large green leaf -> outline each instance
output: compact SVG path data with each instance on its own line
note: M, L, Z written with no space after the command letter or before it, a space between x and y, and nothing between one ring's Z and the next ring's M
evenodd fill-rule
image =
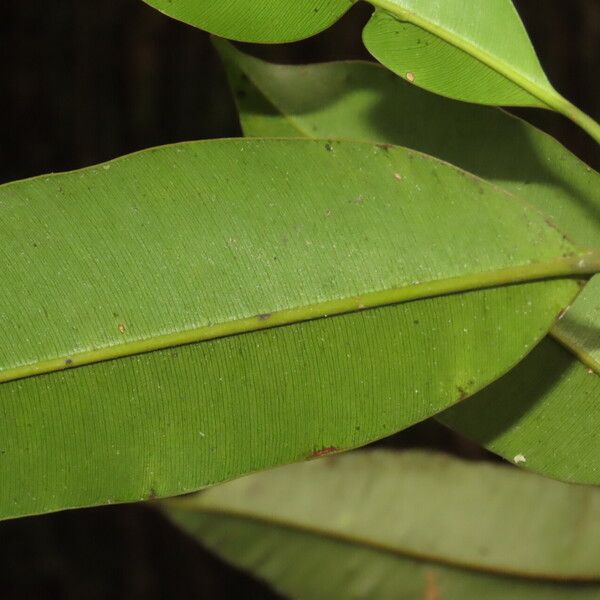
M301 66L272 65L242 53L226 42L215 40L223 56L240 111L240 118L245 133L250 136L293 135L346 138L404 145L432 154L481 175L527 200L552 217L569 236L583 244L600 247L600 177L550 137L521 120L495 108L475 107L443 99L405 84L374 63L348 62ZM518 463L557 478L599 484L600 428L599 377L588 374L593 354L597 365L600 324L591 302L600 297L597 283L591 285L552 331L573 354L567 353L550 339L501 383L443 415L444 421L507 458L530 456L530 460ZM411 120L394 115L411 114ZM555 364L555 372L547 367Z
M0 480L0 517L186 492L260 468L301 459L313 453L358 446L424 419L493 381L519 361L548 330L559 311L569 304L579 289L574 280L555 278L598 269L598 255L581 255L542 215L491 185L424 155L403 149L342 142L232 140L184 144L152 150L78 172L33 179L0 187L0 264L4 276L0 307L3 343L0 349Z
M496 465L464 462L447 456L414 452L397 453L374 451L354 453L260 473L231 482L191 497L167 502L167 514L180 526L225 559L252 571L289 597L310 600L335 598L396 599L444 598L449 600L488 599L543 599L600 598L600 490L563 484Z
M557 93L549 83L511 0L490 0L483 10L469 10L461 0L434 2L430 0L369 0L376 10L364 33L365 45L379 61L414 84L448 97L483 104L544 107L559 111L576 122L600 142L600 126ZM264 43L292 41L308 37L320 31L342 16L355 0L232 0L225 2L218 0L144 0L163 13L226 38Z

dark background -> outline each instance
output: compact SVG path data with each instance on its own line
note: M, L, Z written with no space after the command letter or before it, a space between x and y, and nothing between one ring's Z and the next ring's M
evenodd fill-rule
M206 34L166 18L138 0L1 0L0 39L0 66L2 77L0 100L0 182L85 166L150 146L191 139L241 135L222 70ZM84 510L0 523L0 599L110 599L147 600L179 598L226 599L262 599L277 598L267 588L220 562L167 523L150 508L137 505ZM598 120L600 113L600 2L596 0L520 0L515 2L551 81L561 93ZM327 32L305 42L285 46L252 48L255 53L282 62L307 62L346 58L369 58L360 41L360 30L370 11L361 5ZM547 112L527 110L518 112L559 138L570 149L596 168L600 162L597 147L587 136L563 118ZM388 445L437 447L466 456L483 456L481 451L435 424L423 424L383 442Z

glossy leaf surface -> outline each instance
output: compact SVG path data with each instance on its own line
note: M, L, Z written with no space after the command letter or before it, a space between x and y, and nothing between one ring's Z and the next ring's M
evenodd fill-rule
M464 462L447 456L417 452L363 451L252 475L188 498L168 502L165 506L175 522L222 557L260 576L291 598L447 598L451 600L466 598L596 598L600 597L599 528L600 489L570 486L497 465ZM592 583L586 585L565 583L584 580Z
M217 46L224 57L245 133L250 136L295 135L351 138L409 146L437 156L476 173L526 199L554 219L570 237L590 246L600 246L600 177L546 134L498 109L470 106L431 95L391 77L383 68L369 63L351 62L301 66L272 65L244 54L229 44L217 40ZM443 421L512 461L515 456L531 457L520 465L553 477L588 483L599 483L600 430L599 377L587 372L595 368L600 325L591 321L597 313L592 303L600 297L596 277L553 331L571 351L567 352L550 338L510 375L481 394L444 414ZM409 119L397 115L411 115Z
M548 330L559 311L570 303L579 288L570 278L496 286L595 269L543 216L492 186L427 156L402 149L342 142L232 140L184 144L151 150L78 172L33 179L0 187L1 259L4 283L0 304L3 343L0 354L1 517L183 493L252 471L322 452L355 447L426 418L493 381L521 359Z

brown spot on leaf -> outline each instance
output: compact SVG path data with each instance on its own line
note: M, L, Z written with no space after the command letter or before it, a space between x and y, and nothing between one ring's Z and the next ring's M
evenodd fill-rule
M425 576L425 581L424 600L440 600L440 596L439 589L437 582L437 577L436 573L432 572L427 572Z
M272 315L269 313L266 313L258 315L258 320L263 322L268 320L270 319Z
M394 147L394 145L390 143L383 143L381 144L377 144L377 147L385 151L389 151L390 149Z
M73 362L72 359L69 358L65 360L65 365L68 366L72 366Z
M320 458L336 452L338 451L338 448L331 446L333 447L328 447L313 451L311 454L309 454L307 458L312 459L316 458Z
M469 394L468 393L463 386L458 386L457 389L459 393L459 400L461 400L461 401L467 398Z

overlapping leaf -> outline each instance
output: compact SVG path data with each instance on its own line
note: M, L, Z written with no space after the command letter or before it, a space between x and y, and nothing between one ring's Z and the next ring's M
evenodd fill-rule
M310 600L333 598L444 598L458 600L466 598L588 599L600 597L600 489L567 485L496 465L465 462L445 456L415 452L396 453L377 451L363 451L257 474L231 482L192 497L168 502L165 507L176 523L223 558L258 575L288 597Z
M600 344L600 278L596 275L553 330L553 337L561 341L559 345L549 337L509 374L462 404L440 415L441 421L515 463L564 480L596 484L600 483L600 361L598 355Z
M498 109L471 106L438 98L397 80L379 66L362 62L336 63L296 67L270 64L241 53L230 44L215 41L224 59L238 104L243 131L250 136L274 136L341 137L404 145L438 156L486 178L529 201L554 219L571 238L592 246L600 246L600 177L546 134ZM600 329L595 303L600 296L596 281L554 329L555 336L570 348L568 352L549 338L521 366L494 386L443 415L444 421L510 460L523 456L519 464L554 477L589 483L599 483L600 429L600 378L594 373Z
M591 256L581 254L534 210L487 183L429 157L408 150L345 142L232 140L184 144L152 150L82 171L0 186L0 261L2 269L0 372L0 514L2 518L65 508L183 493L248 472L326 452L358 446L422 420L490 383L519 361L548 330L557 314L579 291L574 280L555 278L598 268Z
M383 10L376 11L364 32L364 41L371 53L386 66L415 84L449 97L485 104L494 104L544 106L543 95L554 92L542 69L511 0L497 0L489 3L485 10L470 9L457 0L435 3L425 0L385 0L379 3Z
M492 0L482 9L470 8L460 0L433 2L429 0L369 0L376 10L364 33L364 40L367 47L380 62L416 85L449 97L482 104L549 107L567 115L600 141L600 126L558 94L548 82L511 0ZM144 0L166 14L226 38L264 43L292 41L308 37L322 30L342 16L355 0L304 0L300 2L287 0L235 0L224 3L218 0Z
M406 146L445 160L494 183L530 202L556 221L569 237L585 245L598 246L600 238L600 175L580 161L551 137L522 120L496 108L472 106L443 99L402 82L376 64L358 61L340 62L297 66L272 64L243 53L226 41L214 39L215 44L224 60L239 110L241 123L245 134L252 137L293 137L342 138Z

